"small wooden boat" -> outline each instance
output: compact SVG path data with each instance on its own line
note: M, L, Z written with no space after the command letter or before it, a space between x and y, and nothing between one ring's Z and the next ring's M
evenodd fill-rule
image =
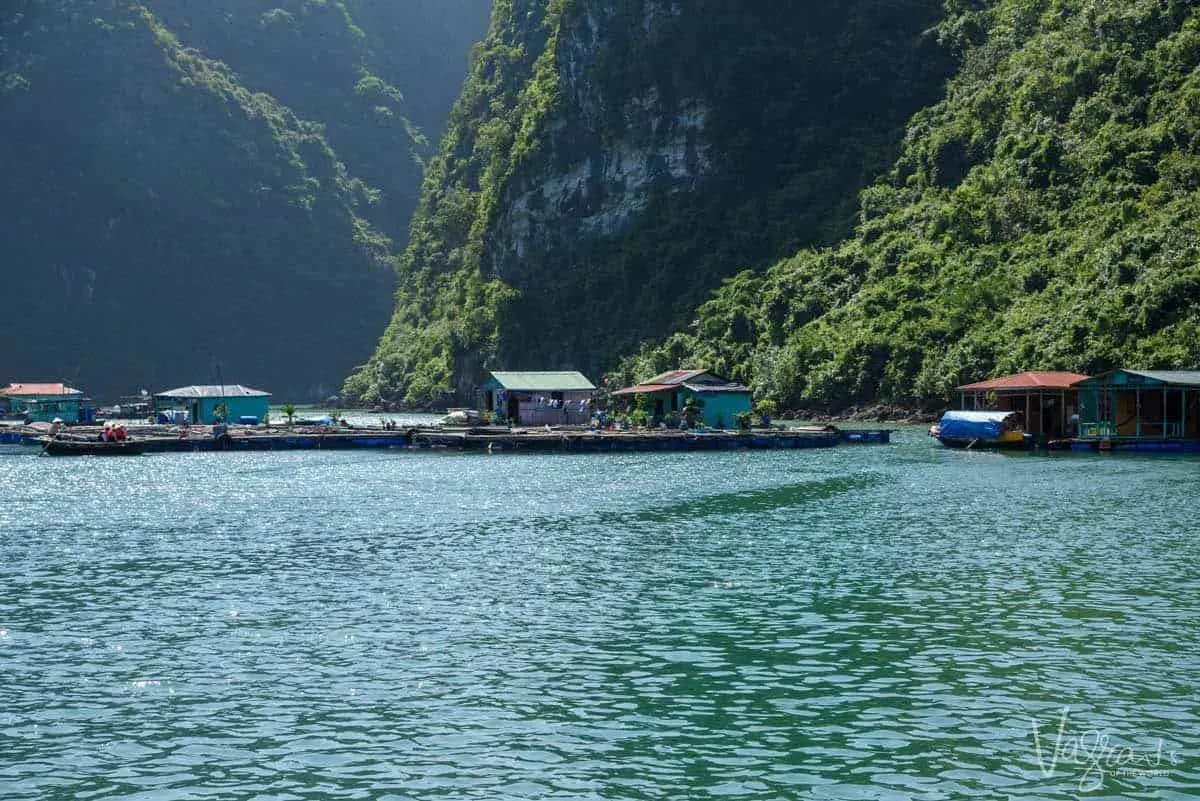
M124 455L131 456L142 455L145 450L145 442L134 440L112 441L108 442L96 440L74 440L44 437L37 440L43 447L42 455L55 456L119 456Z

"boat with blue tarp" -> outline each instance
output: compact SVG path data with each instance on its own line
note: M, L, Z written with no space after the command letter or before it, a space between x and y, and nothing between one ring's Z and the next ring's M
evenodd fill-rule
M1003 449L1032 447L1033 436L1025 433L1021 425L1019 411L968 411L956 410L946 412L929 433L936 438L946 447L955 448Z

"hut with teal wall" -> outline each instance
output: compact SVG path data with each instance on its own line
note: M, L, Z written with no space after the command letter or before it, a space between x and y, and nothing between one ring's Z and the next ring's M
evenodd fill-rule
M1079 438L1119 441L1175 441L1200 439L1200 371L1148 370L1116 369L1076 383L1080 403L1078 434Z
M682 416L689 399L699 400L701 408L698 422L713 428L734 428L738 415L752 412L752 392L748 387L729 381L706 370L672 370L654 377L643 383L621 389L613 393L614 397L632 401L640 395L644 398L646 412L654 422L675 420Z
M56 418L68 423L81 422L81 412L84 402L84 393L63 383L13 383L0 390L0 396L9 413L16 415L23 415L32 422L53 422Z
M188 411L188 421L195 424L210 425L220 422L237 423L262 423L268 413L270 393L238 385L193 385L158 393L154 396L156 410L162 411L182 409Z

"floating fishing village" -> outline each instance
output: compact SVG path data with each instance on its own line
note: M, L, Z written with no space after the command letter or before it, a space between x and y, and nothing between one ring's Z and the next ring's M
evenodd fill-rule
M452 408L436 423L402 426L387 417L353 425L338 413L297 420L295 406L283 405L271 420L271 393L241 385L195 385L126 397L110 408L93 406L83 391L63 383L12 383L0 390L0 443L27 446L44 455L134 455L177 452L438 448L488 452L584 452L766 450L834 447L840 444L887 444L894 430L774 421L774 404L754 401L750 388L701 369L667 371L642 383L603 392L578 371L490 372L477 389L475 408ZM1156 371L1117 369L1093 377L1071 372L1026 372L959 386L959 408L945 412L928 433L947 448L994 450L1200 452L1200 371Z
M614 392L612 408L599 408L596 387L579 372L493 372L479 389L477 409L453 409L436 425L402 427L388 419L372 425L352 425L340 416L295 420L291 406L282 407L286 422L270 419L270 393L239 385L195 385L127 399L125 405L105 410L87 405L84 392L64 384L11 384L0 392L7 405L1 442L38 447L45 455L134 455L169 452L386 449L411 447L471 450L542 452L666 451L832 447L842 443L887 443L890 429L844 431L834 426L773 426L768 413L753 417L750 389L701 370L678 370L658 376L653 381Z

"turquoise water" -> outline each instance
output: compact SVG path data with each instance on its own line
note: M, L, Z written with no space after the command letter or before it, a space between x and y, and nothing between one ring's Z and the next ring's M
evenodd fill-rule
M440 799L567 798L1195 798L1200 782L1200 547L1196 539L1200 461L1168 458L1020 457L945 451L910 429L893 446L791 452L497 457L424 452L159 455L124 459L39 459L6 447L0 464L0 798Z

